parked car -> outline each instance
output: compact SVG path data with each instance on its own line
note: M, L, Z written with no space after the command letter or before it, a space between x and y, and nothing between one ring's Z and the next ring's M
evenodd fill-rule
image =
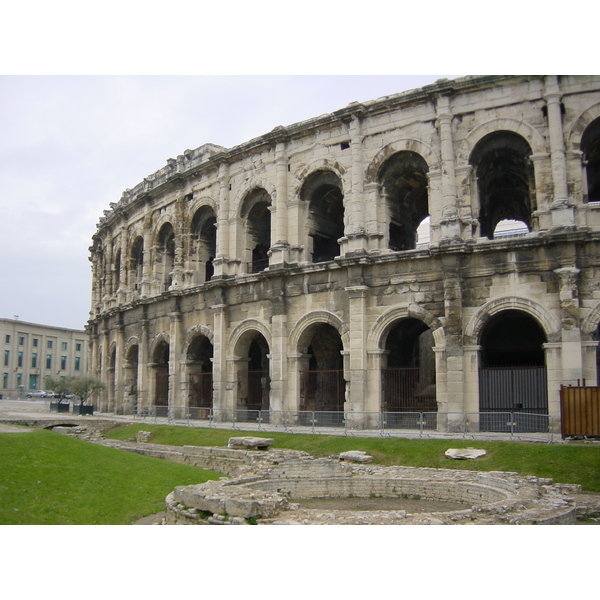
M52 398L54 397L54 393L49 391L40 390L36 390L27 394L28 399L29 398Z

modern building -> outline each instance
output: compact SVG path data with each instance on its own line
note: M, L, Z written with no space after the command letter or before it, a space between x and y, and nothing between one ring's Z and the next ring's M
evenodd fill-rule
M167 161L167 165L127 191L101 216L91 249L93 284L90 320L91 372L107 384L99 408L123 413L155 407L211 412L214 418L315 419L373 427L373 423L406 424L409 414L442 430L468 420L483 429L502 429L508 422L533 429L556 427L560 419L559 388L581 380L596 385L600 308L600 76L489 76L442 80L424 88L348 106L330 114L275 130L231 149L206 144Z
M2 350L2 382L0 393L4 399L26 398L28 392L43 389L45 377L87 376L88 335L85 331L69 329L24 322L17 319L0 319L0 342Z

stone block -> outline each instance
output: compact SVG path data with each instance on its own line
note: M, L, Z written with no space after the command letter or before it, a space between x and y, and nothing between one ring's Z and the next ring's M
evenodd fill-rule
M274 442L274 440L270 438L265 438L246 436L248 437L237 437L229 438L228 445L229 448L237 449L256 450L267 450Z

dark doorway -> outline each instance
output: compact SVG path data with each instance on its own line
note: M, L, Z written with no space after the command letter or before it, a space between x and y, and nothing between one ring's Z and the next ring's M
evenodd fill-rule
M480 340L479 399L480 409L480 429L487 431L537 431L548 428L548 420L547 377L543 344L547 341L544 332L540 325L529 315L515 310L507 310L491 318L482 332Z
M417 418L398 413L433 413L437 412L435 359L433 351L434 342L432 332L426 324L417 319L409 318L400 321L391 329L387 337L385 346L387 361L387 365L382 371L383 404L382 411L387 425L409 425L410 420ZM425 418L431 420L431 425L435 426L435 414Z

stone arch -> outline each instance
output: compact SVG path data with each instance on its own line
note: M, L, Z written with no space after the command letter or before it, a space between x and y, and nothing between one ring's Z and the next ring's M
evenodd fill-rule
M185 231L189 241L187 251L188 268L191 272L192 283L203 283L210 280L214 273L213 261L216 257L218 244L217 238L218 230L218 216L213 201L195 203L193 209L186 218Z
M526 122L508 118L494 119L476 127L468 134L461 144L456 154L456 168L468 166L472 152L478 142L491 133L503 131L508 131L517 134L526 140L531 148L533 154L543 154L548 152L545 139L540 133Z
M268 179L260 178L252 178L239 188L231 205L230 213L236 218L242 218L242 210L246 198L256 190L264 189L269 196L270 196L272 208L276 205L277 195L276 189L272 182Z
M580 150L581 139L586 129L595 119L600 118L600 102L590 107L574 120L566 135L566 146L567 150L572 150L576 151Z
M292 329L288 338L288 354L295 354L303 350L302 346L303 340L309 333L310 329L315 325L326 324L334 327L340 335L344 349L349 348L349 332L348 328L338 316L333 313L326 311L315 311L301 317L296 323Z
M210 207L218 218L218 212L219 208L218 203L209 196L203 196L197 199L194 199L188 204L185 215L185 230L189 231L194 217L199 210L205 207Z
M372 351L383 350L385 346L385 339L388 333L399 320L409 318L413 318L421 321L431 329L436 348L440 348L445 347L445 333L440 320L433 314L417 304L406 304L394 307L388 310L377 318L370 331L367 337L367 350Z
M156 334L150 343L149 354L151 361L153 360L154 354L159 344L163 342L170 346L170 337L168 332L161 332Z
M394 155L404 151L408 151L420 155L427 164L430 172L440 170L440 157L431 146L419 140L407 138L395 142L384 147L374 156L366 170L365 175L365 183L378 183L379 175L382 167L387 160Z
M234 354L237 352L244 346L239 345L247 335L248 333L257 332L261 334L265 339L271 349L271 332L267 325L256 319L247 319L236 326L229 336L227 344L227 353L232 356L241 357L241 354Z
M528 299L515 296L497 298L488 302L475 313L468 323L465 329L465 342L471 344L477 344L483 329L490 319L498 313L509 310L514 310L522 312L534 318L540 325L544 331L549 342L560 339L561 323L559 319L554 317L546 308L536 302Z
M339 162L326 159L312 161L312 162L302 167L294 173L293 180L290 187L290 197L296 199L300 198L302 188L309 177L319 171L330 171L336 175L342 184L342 193L350 187L350 183L346 181L347 171Z
M185 340L183 347L183 354L185 355L186 352L194 338L199 335L204 335L212 344L214 339L214 335L212 331L207 327L203 325L197 325L192 328L187 332Z
M138 336L130 336L126 341L124 345L124 356L126 357L130 351L131 347L136 346L134 345L140 346L141 343Z
M587 336L593 335L600 324L600 302L588 314L583 321L581 328L582 333Z

